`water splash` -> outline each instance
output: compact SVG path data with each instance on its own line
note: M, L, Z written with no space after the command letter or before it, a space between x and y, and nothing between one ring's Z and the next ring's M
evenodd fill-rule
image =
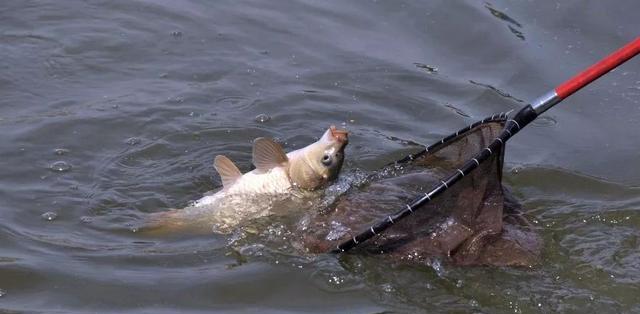
M263 123L267 122L271 120L271 117L269 115L265 114L258 114L254 119L255 122Z
M129 138L124 142L128 145L133 146L140 144L143 141L139 138L133 137Z
M339 239L351 229L335 221L331 221L331 228L330 232L326 235L326 240L330 241L334 241Z
M392 293L396 291L396 290L393 286L393 285L389 283L384 283L386 284L382 284L381 287L382 290L387 293Z
M46 221L51 221L55 220L58 216L58 214L50 211L51 212L46 212L41 215L41 218L45 220Z
M55 172L67 172L71 170L72 169L72 165L64 161L57 161L55 162L49 166L49 169Z
M431 266L431 267L439 277L443 277L446 273L446 272L443 265L442 266L442 261L439 259L432 259L427 262L427 265Z
M60 156L62 156L68 154L70 151L67 149L62 148L58 148L54 150L54 154Z

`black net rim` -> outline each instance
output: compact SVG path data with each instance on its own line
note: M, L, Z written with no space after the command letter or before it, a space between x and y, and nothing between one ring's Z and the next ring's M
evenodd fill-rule
M331 253L343 253L355 247L361 243L383 232L391 226L409 216L436 197L455 184L478 167L494 153L501 153L504 146L509 139L529 123L537 118L537 114L530 104L518 111L512 118L509 118L510 111L496 114L476 122L455 132L415 154L411 154L391 164L402 164L410 162L428 153L437 151L471 131L477 127L485 124L498 122L505 123L501 132L492 142L473 157L465 162L463 166L441 180L439 184L432 188L429 192L417 197L414 201L404 206L392 214L383 219L349 239L339 244Z

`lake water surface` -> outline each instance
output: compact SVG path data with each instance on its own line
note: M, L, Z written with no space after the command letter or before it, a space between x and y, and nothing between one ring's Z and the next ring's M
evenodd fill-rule
M508 145L505 182L532 217L545 242L541 265L528 269L436 266L408 267L369 257L297 256L285 247L290 233L275 223L229 236L148 237L138 234L130 222L146 214L181 207L221 184L211 165L215 154L227 154L245 171L250 169L251 140L260 136L276 137L290 150L310 143L332 123L352 131L342 182L347 184L414 149L400 139L429 144L467 124L494 113L516 109L639 34L638 1L615 1L477 1L85 1L1 1L0 6L0 312L83 313L87 312L148 313L198 312L259 313L567 312L640 313L640 59L632 61L572 97L514 138Z

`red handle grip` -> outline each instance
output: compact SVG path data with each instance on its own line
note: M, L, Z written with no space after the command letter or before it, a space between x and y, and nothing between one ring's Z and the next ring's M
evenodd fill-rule
M564 99L583 87L605 74L636 55L640 52L640 37L637 37L636 39L609 55L590 67L556 87L555 92L560 99Z

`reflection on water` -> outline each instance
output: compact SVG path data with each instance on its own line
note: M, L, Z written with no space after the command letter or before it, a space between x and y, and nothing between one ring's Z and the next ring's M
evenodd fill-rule
M481 117L518 108L638 33L637 2L624 0L613 6L595 0L576 5L562 2L526 3L401 2L395 1L336 2L218 1L137 1L0 2L0 301L0 310L35 312L359 312L640 312L638 302L640 215L639 138L631 135L640 117L637 97L639 62L633 61L571 98L510 142L505 180L545 240L542 265L531 269L457 268L435 259L423 267L408 267L380 257L299 254L291 245L291 216L263 217L228 234L154 236L140 233L135 222L152 214L182 207L221 185L211 166L215 154L229 155L244 173L250 169L251 141L260 136L274 137L290 151L310 143L328 124L343 125L352 133L344 175L314 207L320 209L384 165Z

